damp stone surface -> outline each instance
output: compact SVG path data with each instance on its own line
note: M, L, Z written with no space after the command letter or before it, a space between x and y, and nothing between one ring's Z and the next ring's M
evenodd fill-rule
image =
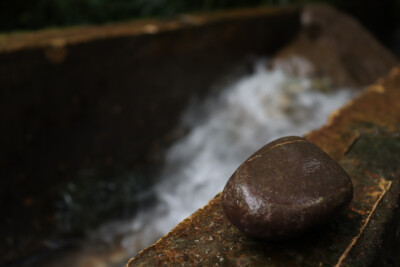
M222 205L227 219L240 230L252 237L270 240L278 240L292 238L317 225L321 224L336 214L351 201L353 194L353 186L350 178L340 165L314 144L300 137L289 136L280 138L266 145L248 158L235 172L226 184L222 196Z
M342 108L333 113L326 125L321 128L306 135L305 139L315 144L342 166L353 182L354 196L348 208L328 222L299 237L279 242L261 241L248 237L229 222L224 214L221 203L222 199L221 194L210 200L208 204L184 220L156 243L142 251L128 262L127 267L148 266L338 266L400 266L400 182L400 155L399 151L400 139L400 67L396 67L389 74L370 86L358 97Z

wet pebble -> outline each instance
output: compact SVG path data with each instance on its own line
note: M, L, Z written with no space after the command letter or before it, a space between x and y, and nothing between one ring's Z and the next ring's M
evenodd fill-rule
M223 209L228 220L240 230L253 237L270 240L277 240L290 238L298 235L310 228L326 221L348 204L351 200L353 195L353 188L351 180L342 167L315 145L300 137L290 136L278 139L266 145L251 156L240 166L228 181L223 191L222 200Z

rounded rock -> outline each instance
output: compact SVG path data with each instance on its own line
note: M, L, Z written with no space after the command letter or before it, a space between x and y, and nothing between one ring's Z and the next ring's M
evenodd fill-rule
M239 167L228 181L223 191L222 204L227 219L240 230L253 237L270 240L278 240L290 238L298 235L310 228L326 221L343 208L352 200L353 188L351 180L342 167L314 144L300 137L290 136L278 139L266 145L251 156Z

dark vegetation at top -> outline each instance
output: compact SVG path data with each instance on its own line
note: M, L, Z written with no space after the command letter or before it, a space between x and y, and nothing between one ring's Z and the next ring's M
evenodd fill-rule
M372 16L371 20L377 20L382 17L385 20L391 19L400 14L399 10L400 2L395 0L376 1L372 0L359 1L333 0L189 0L191 1L183 0L17 0L7 1L0 1L0 32L20 30L30 30L43 28L85 24L99 24L108 22L150 17L170 17L180 13L193 12L198 12L222 9L263 5L283 5L292 4L299 5L317 2L325 2L329 3L365 19L369 16Z
M291 5L301 5L318 2L329 3L357 18L366 27L383 43L400 56L400 0L387 0L383 1L369 0L254 0L137 0L11 0L0 1L0 32L33 30L52 27L61 27L86 24L101 24L110 22L152 17L161 18L169 18L181 13L200 12L242 7L252 7L262 5L272 5L276 6Z
M0 6L0 31L8 31L26 29L36 29L48 27L62 26L82 24L99 24L114 21L151 17L170 17L180 13L205 11L248 6L253 6L263 4L284 4L290 2L303 2L300 0L291 1L279 0L193 0L189 1L185 0L16 0L12 1L1 1Z

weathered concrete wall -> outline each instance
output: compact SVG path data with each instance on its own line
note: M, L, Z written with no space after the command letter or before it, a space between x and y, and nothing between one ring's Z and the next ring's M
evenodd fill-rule
M301 28L295 39L276 53L271 64L278 67L291 74L313 76L321 76L328 77L336 86L358 88L363 88L369 85L390 71L399 62L395 55L376 40L373 35L356 20L350 16L328 5L320 4L304 6L301 12Z
M129 262L126 266L195 266L199 265L212 266L382 266L400 266L400 258L398 252L400 241L400 231L398 222L400 215L400 171L399 167L400 155L400 67L395 67L388 76L369 87L363 94L332 115L329 122L322 128L307 135L307 139L313 142L339 162L351 177L354 187L354 198L347 210L330 222L296 239L279 242L262 242L247 237L230 224L224 216L221 204L221 195L218 195L205 206L183 221L169 233L153 245L144 250Z
M4 173L0 188L10 190L2 184L21 176L34 181L33 186L41 179L53 179L78 168L96 167L113 164L130 165L137 161L142 161L151 146L155 146L177 121L180 113L191 95L205 92L210 84L223 74L228 68L248 54L263 54L273 51L291 38L297 27L297 18L295 9L262 9L253 11L228 12L217 15L189 17L174 21L151 21L100 27L87 27L5 36L0 37L0 53L1 119L3 128L1 142L1 168Z
M149 156L171 140L170 132L176 124L190 97L194 95L204 95L211 85L248 54L264 54L271 53L290 40L298 28L298 10L294 8L261 8L200 15L189 15L173 20L140 21L93 27L89 26L5 35L0 36L0 119L2 126L0 137L0 189L2 217L7 218L0 223L1 242L0 257L5 260L12 259L36 250L41 246L34 235L49 236L54 222L54 216L51 203L43 197L51 186L76 179L76 173L81 170L95 170L109 176L121 169L136 169L137 165L154 163Z

